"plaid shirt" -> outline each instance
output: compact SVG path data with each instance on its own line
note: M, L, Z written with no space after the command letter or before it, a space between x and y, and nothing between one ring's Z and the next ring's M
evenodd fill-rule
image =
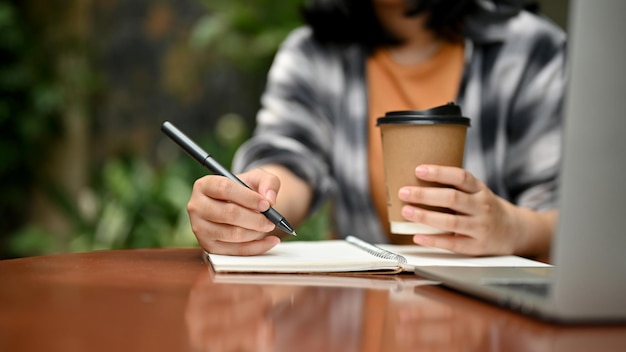
M344 47L321 46L314 40L308 26L294 30L282 45L269 72L267 86L262 98L262 107L257 116L257 126L253 137L238 150L232 166L237 172L271 163L283 164L308 183L315 193L311 213L327 200L332 198L336 235L342 237L352 234L375 243L383 243L388 241L375 211L369 187L367 158L367 88L365 73L366 51L358 46ZM561 112L565 81L565 33L546 19L523 11L496 21L467 20L465 45L466 61L457 103L462 107L464 115L470 117L472 125L468 132L464 167L486 183L497 195L518 205L539 210L547 210L556 207L558 167L561 151Z

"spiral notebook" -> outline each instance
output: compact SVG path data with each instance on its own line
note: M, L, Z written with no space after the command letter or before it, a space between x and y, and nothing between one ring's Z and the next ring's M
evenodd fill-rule
M308 241L298 241L282 242L264 254L253 256L231 256L206 253L207 257L216 273L228 272L267 273L334 273L357 272L380 273L398 273L404 271L412 272L418 266L433 266L544 267L550 265L516 256L470 257L439 249L423 247L415 245L391 245L385 244L373 245L354 236L349 236L344 240Z

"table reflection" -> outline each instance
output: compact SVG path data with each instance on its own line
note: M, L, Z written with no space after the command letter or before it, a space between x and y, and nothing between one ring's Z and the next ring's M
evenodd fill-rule
M538 321L445 289L410 274L345 276L327 275L214 275L198 249L139 250L107 251L25 258L0 262L0 290L0 351L208 351L364 351L412 351L593 352L626 351L626 326L564 326Z
M200 272L190 292L185 315L191 344L196 351L290 351L297 345L299 351L359 351L358 339L354 339L360 332L360 314L363 291L358 289L305 286L238 284L220 284L214 282L209 270Z
M272 309L272 299L261 287L252 285L213 285L208 275L201 275L191 289L185 316L192 345L194 349L211 351L255 350L262 350L270 347L273 343L273 324L267 313Z
M413 292L394 292L390 293L383 341L390 351L428 351L432 352L441 351L451 352L460 351L488 351L490 347L489 340L490 327L489 322L482 316L470 311L458 309L443 302L440 302Z
M390 289L366 289L350 287L350 277L345 277L346 287L290 285L286 279L282 284L228 283L216 283L210 270L202 270L198 276L189 294L186 311L186 320L191 344L196 351L291 351L296 350L300 352L313 351L504 351L508 352L523 351L552 352L569 351L622 351L626 345L626 327L569 327L540 322L446 290L436 286L408 284Z
M422 307L427 307L429 314L443 313L447 310L446 316L452 318L447 325L442 323L435 335L453 336L457 339L457 344L451 343L449 350L509 352L572 352L585 351L620 352L626 350L626 325L565 325L540 321L454 292L433 287L419 287L413 292L418 299L428 301ZM406 335L418 335L425 328L412 323L402 326L409 330ZM438 351L423 345L413 345L412 351Z

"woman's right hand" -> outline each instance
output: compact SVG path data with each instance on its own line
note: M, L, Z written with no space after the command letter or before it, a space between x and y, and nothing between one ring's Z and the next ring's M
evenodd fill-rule
M201 247L208 252L212 253L234 255L254 255L264 253L279 243L280 239L275 236L268 235L276 226L261 213L267 209L276 202L276 196L280 186L280 181L278 177L261 169L255 169L236 176L251 188L249 189L223 176L210 175L200 178L194 184L191 196L187 206L192 229Z

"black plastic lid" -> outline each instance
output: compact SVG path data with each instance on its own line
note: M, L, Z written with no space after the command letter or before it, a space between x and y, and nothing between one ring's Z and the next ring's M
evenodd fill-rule
M384 117L377 118L377 125L388 124L458 124L468 126L470 126L470 119L462 116L461 107L452 102L448 103L448 104L425 110L411 110L387 112Z

